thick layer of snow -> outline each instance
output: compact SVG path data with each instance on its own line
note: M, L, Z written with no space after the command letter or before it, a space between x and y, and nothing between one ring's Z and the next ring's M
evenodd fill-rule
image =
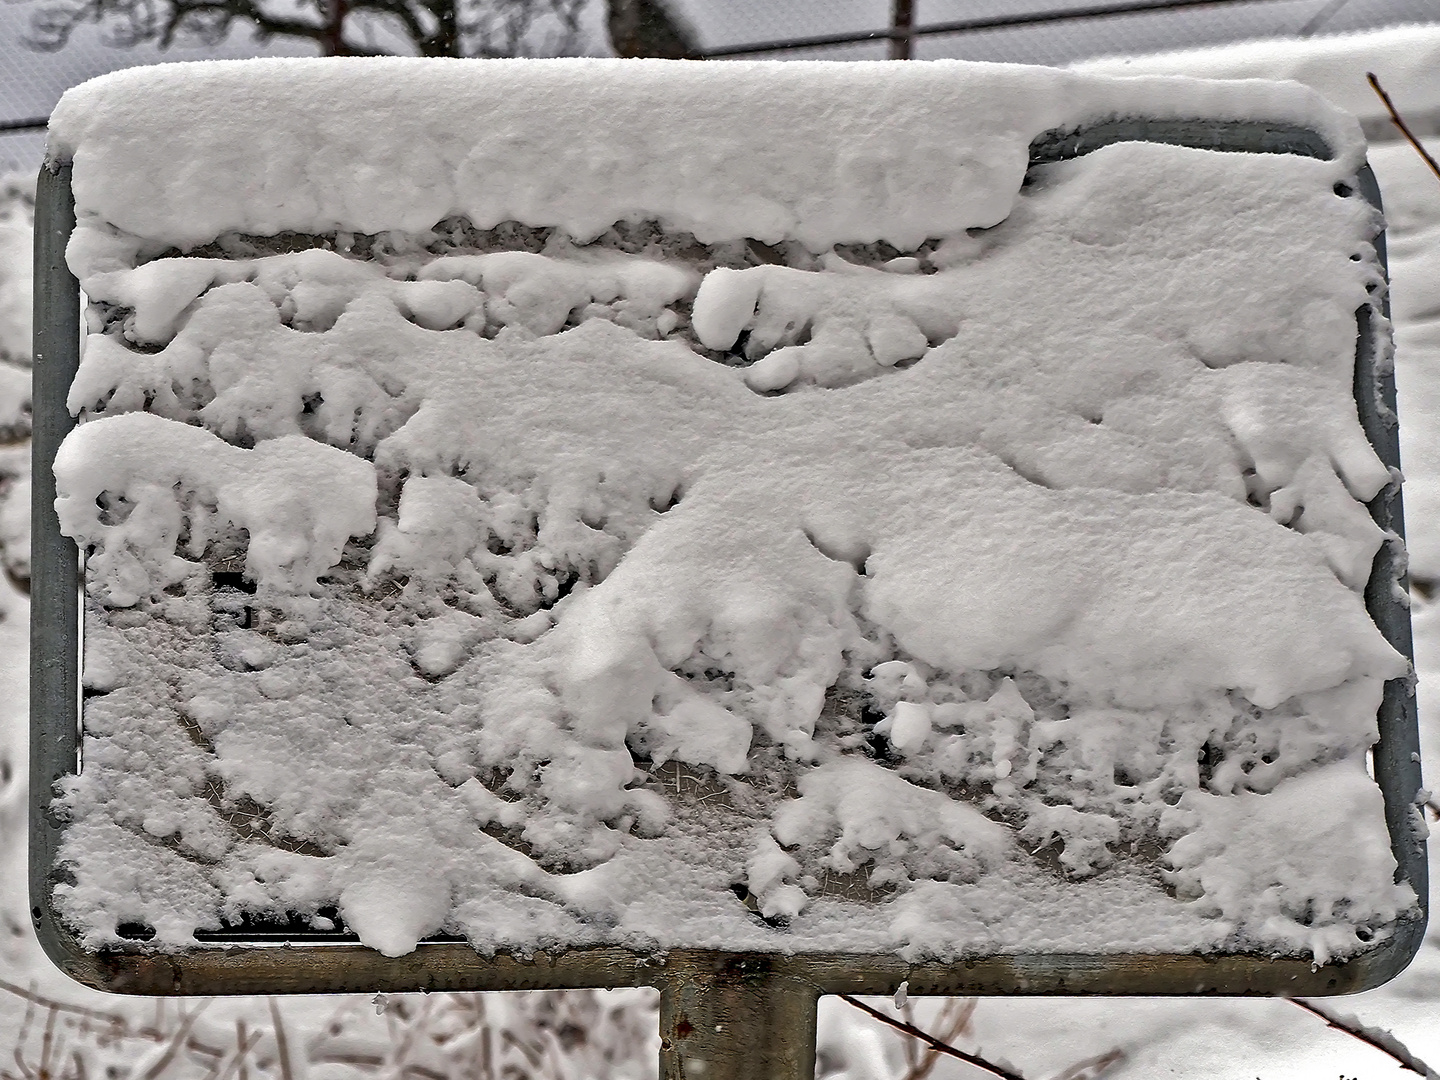
M1316 37L1312 39L1276 39L1237 43L1221 47L1148 55L1085 60L1071 66L1085 73L1146 77L1165 75L1238 80L1292 80L1319 91L1331 102L1357 117L1385 117L1384 106L1365 80L1366 72L1378 73L1386 90L1407 113L1426 115L1440 108L1440 87L1433 76L1440 51L1440 25L1407 25L1366 33Z
M1331 101L1366 119L1368 131L1388 141L1369 147L1368 157L1382 188L1392 269L1391 308L1396 327L1396 376L1403 410L1418 418L1433 416L1440 407L1440 369L1432 360L1440 340L1440 221L1435 212L1440 184L1415 150L1401 140L1364 75L1375 71L1411 126L1425 137L1440 125L1440 82L1433 76L1440 64L1440 26L1412 26L1365 34L1307 41L1261 41L1210 50L1086 62L1078 68L1088 72L1142 76L1170 74L1229 79L1280 78L1297 80L1324 94ZM1402 462L1409 481L1405 493L1407 519L1412 522L1440 521L1440 438L1432 425L1401 418ZM1440 580L1440 532L1420 528L1409 539L1411 573L1429 585Z
M1139 951L1242 948L1329 957L1359 950L1407 910L1364 759L1383 682L1408 670L1367 618L1358 595L1382 536L1361 506L1390 479L1359 430L1351 395L1356 310L1377 283L1371 210L1353 192L1354 132L1304 94L943 65L913 69L643 65L625 98L613 64L457 67L265 64L119 76L77 92L57 124L57 148L73 152L81 229L69 254L92 300L93 331L69 404L87 418L56 462L63 526L90 551L85 772L71 785L61 908L93 946L114 942L118 922L148 922L165 948L240 914L312 916L333 903L365 942L393 956L443 928L488 949L561 943L899 950L917 958L1009 949ZM1117 112L1264 114L1334 134L1334 162L1122 144L1021 177L1034 134ZM324 99L275 140L245 127L271 94L328 94L403 69L431 94L479 95L489 126L453 131L438 114L360 148L353 125L324 129ZM139 88L177 107L175 130L195 146L153 199ZM767 108L817 124L801 148L756 137ZM335 235L296 254L230 234L284 227ZM256 142L252 164L212 161L210 124ZM240 175L268 160L295 196L283 206ZM573 103L563 122L514 140L536 102ZM477 153L497 167L476 187L456 162ZM350 167L290 175L299 153ZM665 93L691 110L686 124L652 108ZM1341 868L1326 857L1334 845L1374 854ZM533 164L563 142L575 167ZM1255 805L1274 829L1232 829ZM886 168L855 165L861 136ZM402 199L402 176L440 193ZM872 144L878 106L899 110ZM625 166L605 145L646 151Z
M191 248L226 232L425 230L444 218L461 215L483 230L506 221L557 226L587 240L624 218L653 219L707 242L746 235L770 243L793 237L820 251L837 242L883 240L909 250L928 238L996 224L1008 216L1026 168L1028 143L1047 129L1075 126L1128 110L1161 117L1226 116L1308 125L1325 135L1348 173L1363 153L1355 123L1303 89L1153 80L1130 86L1048 69L943 61L895 69L879 64L737 62L711 66L659 61L426 61L364 58L323 62L284 59L168 65L114 73L67 92L51 118L49 154L76 162L75 187L82 228L71 262L83 278L117 257L110 226L153 246Z

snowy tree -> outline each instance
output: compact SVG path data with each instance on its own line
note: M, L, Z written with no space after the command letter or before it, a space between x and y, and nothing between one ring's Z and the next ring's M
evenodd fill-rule
M581 19L588 0L268 0L40 0L32 17L28 45L46 51L62 49L82 23L98 23L112 44L124 47L153 42L163 49L177 43L217 44L238 27L250 29L261 44L274 40L311 41L324 55L376 55L413 52L425 56L466 56L483 57L574 54L584 44Z
M695 32L678 15L659 0L610 0L608 7L608 29L615 52L624 57L656 57L670 59L698 59Z
M0 568L18 588L29 589L29 481L30 377L31 236L33 223L33 179L14 176L0 179Z

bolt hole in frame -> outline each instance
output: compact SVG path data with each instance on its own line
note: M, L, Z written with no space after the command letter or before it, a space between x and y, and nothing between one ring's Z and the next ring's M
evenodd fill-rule
M205 947L174 955L145 949L153 929L137 924L120 928L134 947L97 953L83 949L52 908L54 865L64 826L50 811L56 783L79 769L82 563L74 542L59 531L52 464L60 443L74 424L64 405L78 363L81 334L79 285L66 266L63 251L76 222L68 161L50 161L40 172L36 213L33 562L32 597L30 892L35 931L51 960L79 982L111 992L182 995L550 989L651 985L661 988L662 1077L680 1077L687 1061L717 1066L716 1076L788 1078L813 1077L816 1002L821 993L892 994L904 982L913 994L1317 995L1356 992L1381 984L1403 970L1422 943L1427 893L1424 835L1414 801L1421 784L1414 688L1407 678L1386 683L1372 759L1399 875L1420 897L1422 916L1401 921L1385 941L1347 961L1316 965L1302 958L1212 953L1191 955L1003 954L950 963L909 963L890 955L743 953L683 950L650 956L612 947L484 958L459 937L430 937L410 954L390 959L361 945L336 917L331 932L304 925L245 924L196 935ZM1334 157L1324 138L1306 128L1235 121L1133 119L1115 119L1043 135L1030 148L1031 166L1070 159L1116 142L1145 141L1224 151ZM1389 356L1388 305L1382 291L1359 309L1354 391L1360 422L1378 455L1396 477L1368 506L1382 530L1403 538L1394 378ZM1366 607L1388 642L1408 658L1413 656L1402 547L1394 539L1379 548L1365 592ZM1360 194L1379 209L1380 191L1367 164L1355 178ZM1374 240L1382 270L1386 255L1383 232Z

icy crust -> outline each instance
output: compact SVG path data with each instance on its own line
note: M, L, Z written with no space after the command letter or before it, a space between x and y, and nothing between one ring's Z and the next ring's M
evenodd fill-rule
M1394 878L1379 792L1364 770L1383 682L1408 670L1367 617L1359 594L1382 536L1362 507L1390 478L1361 433L1350 396L1357 309L1379 283L1369 242L1377 223L1331 162L1122 144L1036 172L998 227L905 251L776 249L785 265L754 266L726 245L584 243L558 229L528 252L436 250L428 232L363 262L331 249L224 259L168 257L91 278L94 326L69 403L85 420L56 461L62 522L89 552L84 773L69 786L61 909L92 947L116 943L119 923L149 923L161 948L182 948L223 920L337 909L367 944L395 956L436 930L462 933L483 950L573 944L897 951L916 959L1019 949L1120 952L1236 948L1328 958L1363 950L1414 903Z
M469 61L351 58L321 61L278 59L164 65L109 74L67 92L50 119L50 158L71 161L80 227L71 265L82 279L105 268L119 229L122 249L191 248L228 233L424 231L446 217L461 216L485 230L506 221L559 227L588 240L619 220L654 220L707 242L750 237L769 243L793 238L820 252L837 243L886 241L908 251L928 239L994 225L1008 216L1025 173L1029 143L1041 133L1122 115L1250 119L1311 127L1326 139L1347 174L1362 161L1363 143L1356 123L1299 85L1098 77L1032 67L936 61L896 70L881 63L745 62L710 65L655 60Z

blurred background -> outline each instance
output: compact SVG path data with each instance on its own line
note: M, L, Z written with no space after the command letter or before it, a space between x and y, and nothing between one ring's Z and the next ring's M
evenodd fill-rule
M386 52L413 55L648 55L702 59L971 60L1068 65L1117 74L1159 72L1222 78L1291 78L1307 83L1362 119L1386 201L1422 729L1427 776L1440 774L1440 396L1440 178L1401 136L1364 76L1375 71L1413 131L1440 153L1440 0L376 0L0 0L0 1046L0 1080L383 1080L637 1078L655 1076L655 997L648 991L161 1001L107 997L72 984L48 965L30 933L25 888L30 243L34 175L44 156L44 120L67 87L117 68L177 60ZM1116 999L963 999L871 1002L876 1008L1030 1080L1179 1077L1212 1080L1374 1080L1439 1075L1423 1062L1440 1063L1440 933L1432 930L1413 967L1389 985L1356 997L1315 1003L1326 1017L1284 1000ZM924 1047L836 999L822 1001L819 1077L849 1080L952 1080L989 1074Z
M1401 25L1440 24L1440 0L448 0L456 15L456 55L651 55L713 58L834 59L939 58L1058 65L1101 56L1150 54L1263 39L1311 40ZM6 0L0 3L0 167L34 169L42 152L44 120L65 88L116 68L165 61L269 55L315 55L347 48L409 54L433 52L442 31L421 42L404 32L400 19L365 5L321 0ZM440 26L444 4L396 1L376 6L411 9ZM316 29L310 34L285 31L286 23ZM176 11L188 14L172 28L168 21ZM327 35L324 28L340 23L342 33Z

